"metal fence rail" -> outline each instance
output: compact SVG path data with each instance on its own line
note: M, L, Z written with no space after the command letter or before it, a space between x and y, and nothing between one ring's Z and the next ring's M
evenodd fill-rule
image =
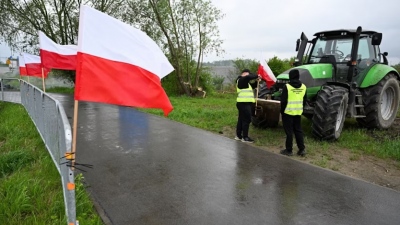
M25 107L36 127L61 176L66 213L68 220L68 225L77 225L76 216L75 187L74 176L74 172L69 166L71 161L68 158L72 145L72 141L71 128L69 122L62 105L58 101L34 86L22 80L16 79L8 79L2 78L0 81L0 90L1 94L0 100L4 101L20 103ZM19 87L15 87L17 83Z

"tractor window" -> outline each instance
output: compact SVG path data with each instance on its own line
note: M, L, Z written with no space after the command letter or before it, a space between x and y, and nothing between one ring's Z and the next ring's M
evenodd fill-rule
M332 53L333 51L337 60L337 62L341 62L346 61L347 63L346 59L351 56L351 52L353 43L352 39L338 39L337 41L336 48L332 49Z
M380 55L380 50L379 46L375 46L374 48L375 50L375 54L377 62L384 63L383 57Z
M374 58L372 56L371 58L369 46L368 39L367 38L363 38L359 40L359 44L357 60L361 60Z
M377 54L377 52L379 53L379 48L378 50L371 44L371 40L372 39L367 36L363 36L365 37L360 37L359 44L357 60L357 62L359 70L363 70L369 66L374 62L378 62L380 61L379 54Z
M322 37L318 39L317 39L311 53L309 63L318 63L321 59L322 56L329 55L334 55L336 59L337 63L339 63L343 62L346 57L350 56L351 52L352 44L352 39L348 38L336 38L338 37L326 38Z
M310 58L309 62L312 63L318 63L323 55L325 55L324 53L326 46L327 43L326 40L318 39L315 44L312 52L310 56Z

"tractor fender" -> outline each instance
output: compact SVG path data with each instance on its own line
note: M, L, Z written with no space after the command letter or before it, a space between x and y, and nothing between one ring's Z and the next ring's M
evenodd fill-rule
M370 68L362 82L360 86L361 88L365 88L370 86L374 86L375 85L383 79L388 73L392 73L396 75L398 80L400 78L399 75L399 74L394 68L384 64L377 64Z

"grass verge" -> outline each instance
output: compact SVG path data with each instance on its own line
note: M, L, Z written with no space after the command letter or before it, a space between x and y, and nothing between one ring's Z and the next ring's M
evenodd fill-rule
M55 93L59 93L72 94L74 93L74 89L73 88L65 87L54 87L46 89L46 92Z
M16 225L49 224L67 224L67 220L65 212L64 201L61 183L61 178L42 140L29 116L22 105L2 102L0 100L0 224ZM97 214L90 199L83 186L82 176L77 175L76 180L77 219L81 224L98 225L103 224L100 218Z
M322 154L324 158L313 163L323 167L325 166L337 149L346 149L353 153L352 158L355 155L363 154L372 155L381 158L388 158L396 160L400 162L400 134L393 136L393 129L385 130L369 130L360 128L354 119L350 119L346 120L342 134L339 140L334 142L322 142L315 140L312 136L311 125L311 121L303 117L302 121L302 125L305 135L305 144L309 155ZM221 134L228 137L234 137L237 118L236 99L236 95L231 93L229 94L217 94L204 98L170 97L170 101L174 107L168 118L191 126ZM281 123L277 128L261 129L251 126L249 134L252 138L256 140L256 145L268 148L284 148L285 136ZM142 111L162 116L162 111L153 109L139 109Z

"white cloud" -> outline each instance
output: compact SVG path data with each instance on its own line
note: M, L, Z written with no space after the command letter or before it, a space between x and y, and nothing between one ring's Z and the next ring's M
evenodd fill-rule
M355 29L359 26L371 30L384 33L380 50L389 52L389 58L390 62L400 59L400 20L397 15L400 7L400 0L382 0L378 1L372 0L304 0L300 1L296 0L211 0L216 7L226 14L225 18L218 23L221 37L224 41L223 48L226 53L222 58L212 55L205 57L205 61L211 61L224 59L245 58L258 59L261 52L266 52L271 57L275 55L281 58L287 58L296 55L295 48L295 43L302 31L310 38L317 32L326 30L341 29Z

